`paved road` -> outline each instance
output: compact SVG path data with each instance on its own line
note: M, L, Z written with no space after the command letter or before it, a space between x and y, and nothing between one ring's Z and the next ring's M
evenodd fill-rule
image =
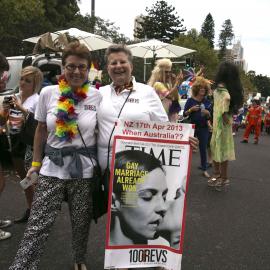
M240 144L242 131L235 137L237 156L237 160L230 164L231 185L226 192L215 192L207 188L206 181L197 168L199 161L198 153L193 156L191 179L187 196L187 208L186 227L184 243L184 252L182 264L182 270L270 270L270 264L270 213L269 209L270 201L270 135L263 135L259 145L249 144ZM66 205L63 203L63 208L50 235L41 264L41 270L67 270L72 269L70 238L70 223ZM0 200L0 217L13 218L21 214L25 207L23 194L13 176L7 183L7 187ZM96 225L92 224L89 240L89 247L88 264L90 270L103 270L105 229L105 217ZM0 270L7 270L16 252L25 227L25 225L13 225L9 230L13 235L11 239L0 242Z

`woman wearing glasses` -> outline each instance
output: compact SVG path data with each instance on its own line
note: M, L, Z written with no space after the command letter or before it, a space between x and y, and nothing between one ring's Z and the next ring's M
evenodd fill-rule
M95 138L96 116L96 111L101 100L101 95L95 88L91 88L87 80L90 66L90 53L86 46L74 41L66 47L62 56L62 63L64 67L64 74L60 77L58 85L49 86L42 89L35 116L38 121L34 142L34 152L32 166L28 172L29 177L36 172L39 176L31 212L25 233L14 261L10 269L38 269L41 255L43 251L45 242L66 194L70 212L72 231L72 246L74 258L74 270L86 270L85 259L89 230L92 214L91 204L92 200L93 172L93 163L96 158L96 142ZM44 148L45 157L41 156Z
M162 58L164 59L157 60L156 65L152 72L152 74L149 80L148 84L153 87L156 91L162 102L163 106L167 113L169 118L169 122L177 122L178 118L178 113L180 112L181 108L179 104L179 97L178 90L177 86L181 84L182 76L181 72L176 78L173 78L171 70L172 66L172 62L166 58Z

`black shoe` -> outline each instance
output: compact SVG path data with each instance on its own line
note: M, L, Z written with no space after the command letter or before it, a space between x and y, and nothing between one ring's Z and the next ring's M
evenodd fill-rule
M27 222L30 215L30 209L27 209L22 217L14 220L14 223L19 224L19 223L23 223Z
M258 141L254 141L254 144L258 144Z
M246 140L242 140L241 143L248 143L248 141Z

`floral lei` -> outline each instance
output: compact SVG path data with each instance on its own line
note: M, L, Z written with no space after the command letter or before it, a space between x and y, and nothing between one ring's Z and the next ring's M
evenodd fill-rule
M82 87L76 89L76 91L73 91L66 80L64 76L61 76L58 81L60 93L60 98L59 96L56 115L57 119L56 120L56 129L55 134L61 141L65 141L70 142L75 136L78 133L77 122L78 115L75 111L75 107L78 103L86 98L89 87L89 83L88 81L83 84Z

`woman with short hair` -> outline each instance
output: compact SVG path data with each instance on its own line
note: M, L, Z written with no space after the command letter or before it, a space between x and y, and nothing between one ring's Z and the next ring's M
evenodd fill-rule
M195 80L192 86L192 96L187 101L185 105L184 112L184 116L188 116L190 123L195 124L195 135L199 140L199 144L201 164L200 168L203 172L203 175L208 178L210 177L207 171L207 146L209 135L209 128L208 122L211 118L212 106L209 100L206 98L210 89L210 84L205 78L198 76Z
M113 183L111 213L110 236L110 245L124 245L147 244L148 240L158 238L157 230L159 225L163 220L166 210L166 196L168 191L165 172L160 161L152 155L138 150L127 150L116 153L115 160L115 170L126 170L128 164L137 164L136 172L140 173L141 176L136 178L135 189L132 199L127 196L132 192L130 191L124 191L122 183L119 183L117 173L114 174Z
M105 60L107 64L107 70L109 75L112 80L112 84L100 87L99 91L102 96L102 100L97 114L98 122L98 159L103 172L111 161L112 149L115 122L120 119L147 121L154 121L167 122L169 121L168 117L159 97L156 92L151 86L140 83L132 76L133 66L132 59L133 59L131 51L123 44L115 44L107 48L105 55ZM195 137L190 137L190 142L193 149L197 149L198 141Z
M74 270L86 270L86 257L89 228L92 217L92 194L94 182L93 173L96 157L96 141L95 137L96 119L96 114L101 98L99 91L91 87L88 81L88 74L90 67L90 52L86 46L77 42L71 42L64 50L62 56L62 62L64 69L64 74L60 77L58 85L49 86L42 89L39 102L35 116L38 122L34 140L34 152L32 166L28 172L29 178L33 172L39 173L32 209L24 235L18 251L10 270L21 269L38 269L39 264L46 240L53 225L66 194L69 207L72 229L72 245L74 265ZM43 148L45 156L43 159Z

